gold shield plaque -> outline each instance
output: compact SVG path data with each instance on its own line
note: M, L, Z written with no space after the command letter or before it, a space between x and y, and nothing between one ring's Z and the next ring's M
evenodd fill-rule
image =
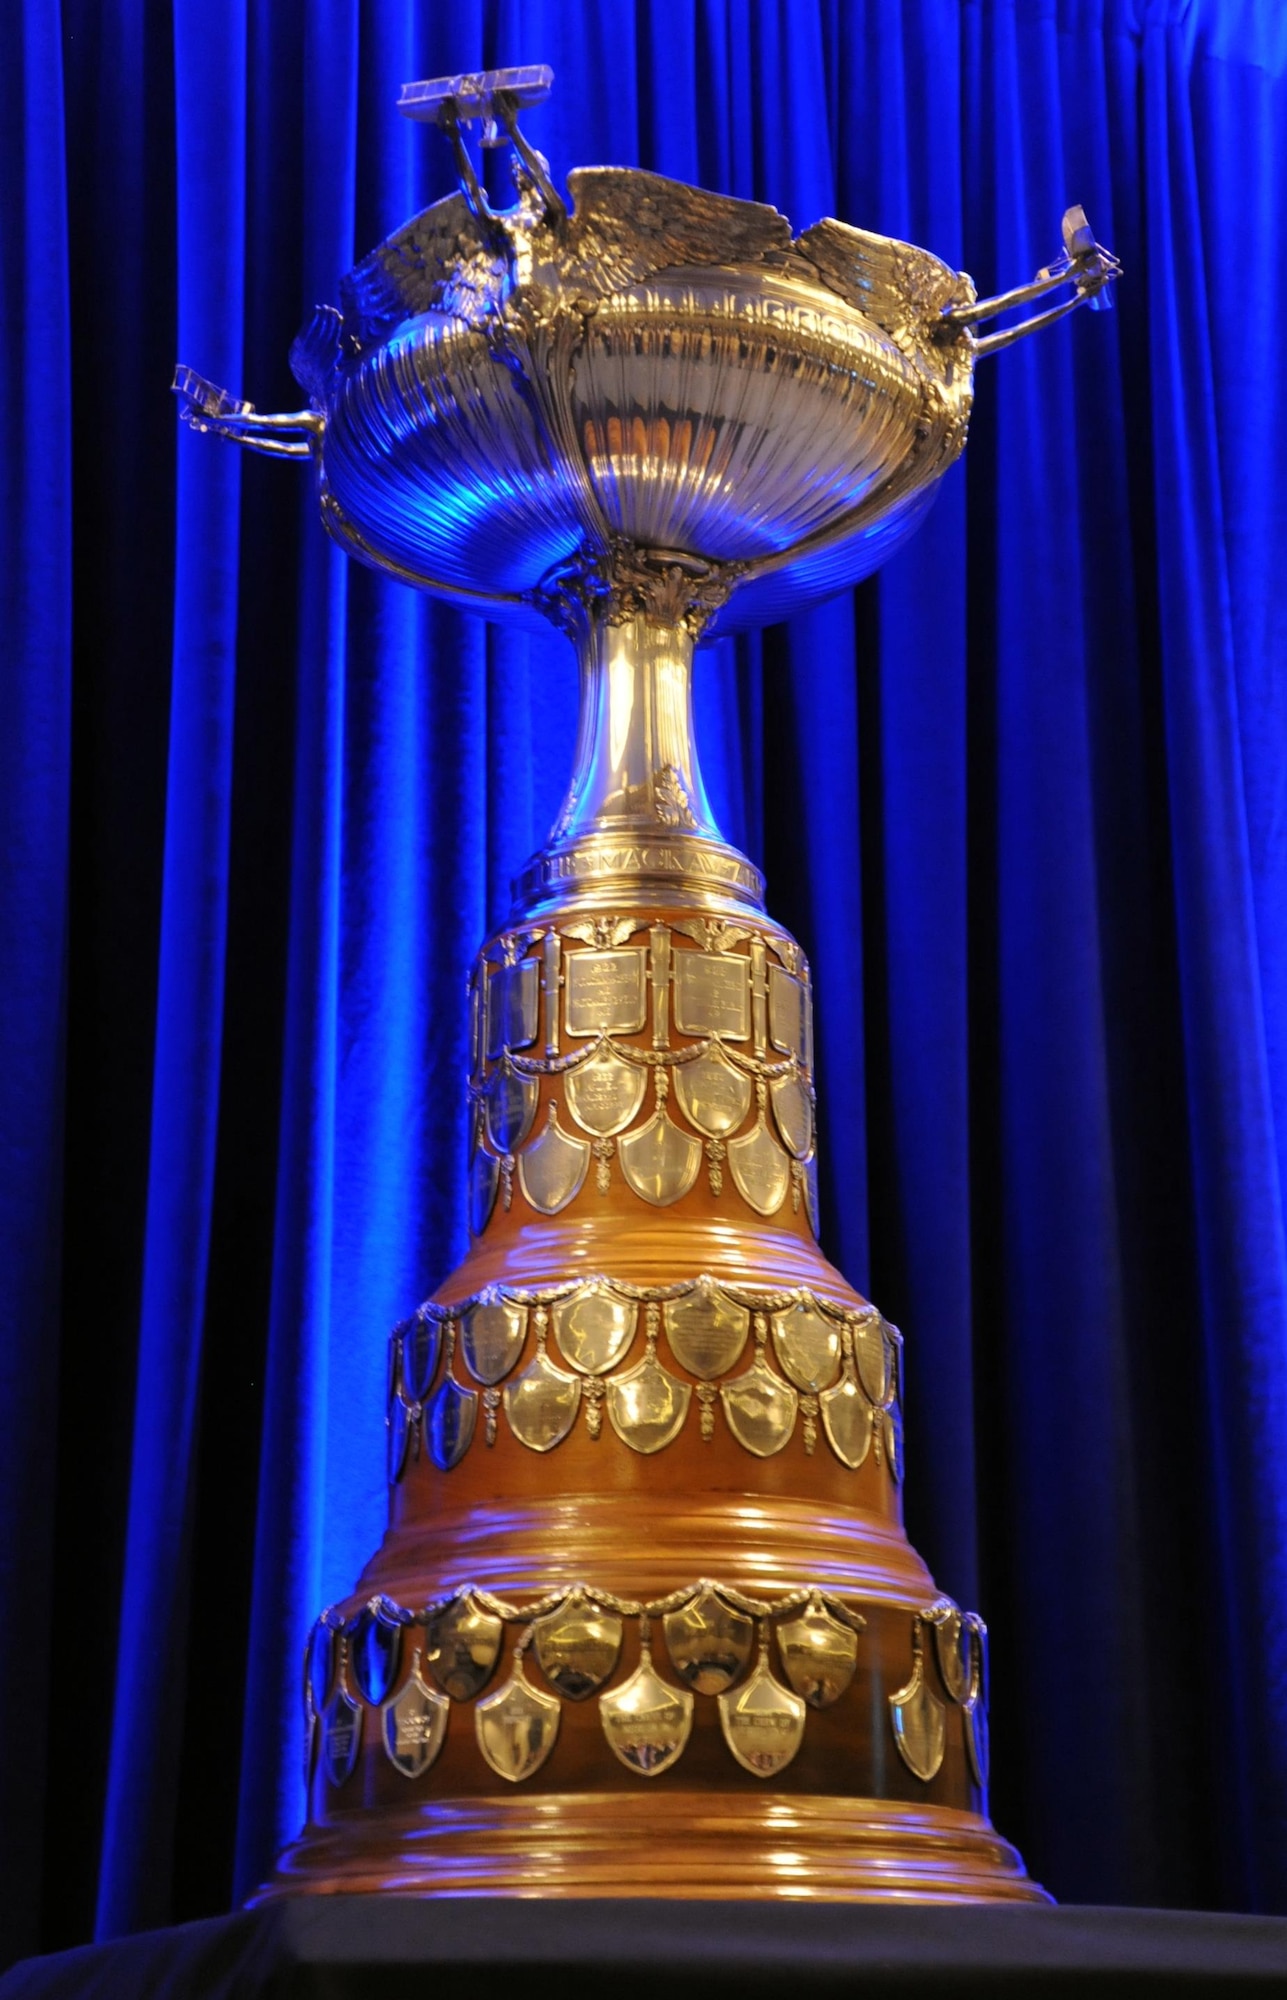
M553 1305L551 1313L555 1340L565 1360L584 1374L598 1375L615 1366L628 1350L635 1333L638 1309L635 1302L622 1297L605 1286L592 1285Z
M811 1026L808 996L803 982L780 966L772 965L769 969L769 994L770 1036L774 1047L782 1053L792 1055L807 1070L812 1070Z
M769 1089L776 1123L784 1143L796 1159L805 1160L813 1143L813 1110L808 1088L798 1075L771 1079Z
M546 1125L538 1137L518 1159L518 1179L523 1192L532 1207L545 1214L556 1214L576 1196L584 1182L591 1157L590 1142L564 1133L559 1124L556 1107L551 1104Z
M644 1027L646 1018L646 952L638 946L611 950L582 949L568 952L565 959L565 1024L568 1035L578 1037L635 1033Z
M814 1304L798 1301L788 1309L772 1316L773 1340L778 1359L789 1380L803 1393L816 1394L834 1379L840 1359L842 1342L839 1324L825 1315Z
M472 1441L476 1424L478 1400L477 1392L460 1387L451 1376L446 1376L425 1410L425 1434L431 1458L440 1471L450 1471L463 1459Z
M499 1182L499 1161L480 1149L474 1154L469 1171L469 1227L476 1237L484 1230L494 1208Z
M557 1737L561 1712L557 1698L537 1690L526 1680L521 1657L516 1657L511 1675L502 1688L478 1702L475 1711L475 1731L480 1751L491 1769L508 1782L518 1783L532 1776L546 1761Z
M354 1769L361 1744L363 1711L342 1685L336 1691L322 1718L322 1757L323 1769L331 1785L338 1788L344 1784Z
M859 1378L870 1401L879 1407L887 1401L891 1387L890 1345L885 1336L884 1324L879 1314L871 1313L862 1316L853 1323L855 1359Z
M794 1429L798 1400L795 1390L774 1373L758 1354L750 1368L731 1382L720 1385L720 1394L729 1428L744 1447L758 1457L769 1457L785 1447Z
M566 1604L537 1620L533 1628L535 1651L541 1670L557 1692L577 1702L594 1692L613 1672L620 1652L624 1628L622 1619L587 1600Z
M792 1688L810 1707L818 1709L830 1706L848 1689L856 1669L858 1646L857 1630L831 1615L816 1596L796 1619L777 1625L777 1638L783 1666Z
M419 1674L420 1656L416 1653L411 1675L400 1693L384 1704L381 1713L383 1743L389 1760L404 1777L416 1779L433 1764L445 1739L450 1704L446 1696L429 1687Z
M720 1694L738 1679L749 1660L755 1633L751 1618L731 1605L716 1589L706 1586L685 1606L665 1615L663 1626L667 1647L674 1668L688 1687L703 1695Z
M618 1140L618 1156L623 1176L634 1192L653 1205L666 1206L680 1199L692 1188L701 1164L702 1150L700 1141L680 1129L660 1107L643 1126Z
M734 1367L743 1350L750 1327L750 1312L727 1297L708 1279L704 1277L687 1297L665 1303L664 1321L670 1346L681 1365L701 1380L710 1380Z
M819 1396L819 1401L825 1433L838 1459L851 1469L858 1469L865 1460L871 1444L871 1408L846 1364L842 1380Z
M944 1705L926 1685L923 1668L921 1625L918 1618L914 1629L912 1677L899 1692L889 1698L892 1726L898 1749L909 1770L925 1783L931 1781L942 1765L946 1739L946 1711Z
M683 1033L695 1036L716 1036L735 1041L748 1040L750 1029L750 961L744 957L680 949L672 960L675 1026Z
M404 1471L412 1432L411 1413L402 1397L397 1395L392 1403L387 1421L387 1476L389 1485L397 1484Z
M527 1312L525 1306L499 1301L482 1301L469 1308L462 1318L460 1326L460 1346L466 1364L475 1379L486 1385L494 1385L510 1372L520 1356L526 1335Z
M539 961L531 959L495 969L486 982L486 1034L487 1056L492 1059L499 1057L505 1048L516 1049L531 1045L536 1040L539 991Z
M501 1155L516 1152L530 1133L539 1106L540 1088L538 1078L521 1075L503 1055L484 1086L483 1103L487 1134L491 1144Z
M763 1651L753 1673L741 1687L718 1696L721 1730L736 1761L754 1775L765 1779L776 1775L792 1761L802 1743L807 1706L801 1697L775 1680Z
M557 1367L541 1349L534 1357L522 1374L505 1386L504 1405L511 1429L523 1444L537 1452L549 1452L565 1438L575 1422L581 1399L581 1379Z
M665 1683L656 1672L646 1645L638 1668L621 1687L600 1698L600 1717L605 1736L614 1754L629 1769L640 1775L655 1776L670 1768L682 1754L691 1730L694 1705L693 1694Z
M608 1415L615 1431L630 1448L646 1456L667 1446L682 1428L692 1395L691 1386L666 1370L651 1351L633 1370L611 1377L607 1384Z
M427 1669L446 1694L456 1701L472 1700L487 1684L495 1670L504 1630L502 1619L484 1610L468 1591L427 1617L424 1661Z
M585 1062L566 1072L564 1079L564 1094L569 1110L582 1128L599 1136L612 1136L624 1130L636 1116L643 1102L647 1084L646 1071L641 1067L630 1064L605 1045L598 1048Z
M773 1214L780 1208L790 1184L790 1168L787 1156L773 1136L761 1115L751 1132L729 1142L727 1151L729 1167L738 1190L753 1209L766 1216Z
M895 1403L887 1407L882 1416L883 1435L886 1457L890 1472L895 1484L902 1485L904 1470L904 1432L901 1408Z
M675 1094L685 1115L694 1126L709 1137L723 1138L743 1124L752 1100L751 1079L729 1061L719 1045L709 1048L693 1062L680 1065L674 1073Z
M966 1620L955 1603L945 1599L935 1607L931 1617L938 1666L946 1691L954 1702L962 1703L966 1700L971 1684L971 1655L973 1647L973 1634Z

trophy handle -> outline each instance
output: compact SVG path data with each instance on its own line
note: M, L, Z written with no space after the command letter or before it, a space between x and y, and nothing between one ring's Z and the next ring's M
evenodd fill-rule
M460 184L471 209L480 222L496 226L500 219L483 190L464 140L462 126L481 119L481 145L486 148L497 146L507 137L545 204L547 222L559 230L567 223L567 207L553 184L548 161L523 135L516 120L519 110L542 102L549 94L554 75L548 65L532 65L404 84L396 107L405 117L438 125L451 140Z
M1119 260L1095 239L1080 205L1066 209L1062 222L1064 252L1029 283L988 299L946 308L940 316L939 327L962 331L1043 297L1069 284L1074 287L1073 296L1017 324L980 338L970 335L974 356L997 352L1043 327L1048 326L1086 302L1098 311L1113 306L1109 287L1122 270Z
M182 419L201 434L216 433L251 450L270 455L309 459L319 451L325 424L324 416L311 409L279 414L258 413L251 403L235 398L182 364L177 367L171 388L180 401Z

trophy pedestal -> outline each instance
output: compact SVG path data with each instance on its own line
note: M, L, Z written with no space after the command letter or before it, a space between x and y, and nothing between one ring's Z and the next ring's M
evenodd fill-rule
M1049 1902L1047 1895L1027 1878L1017 1852L977 1813L844 1796L688 1791L641 1797L636 1789L610 1793L596 1789L534 1800L486 1795L443 1800L431 1809L405 1809L374 1822L359 1811L350 1824L310 1829L287 1849L254 1904L298 1893L398 1893L426 1896L505 1895L569 1899L650 1897L703 1901L784 1897L802 1900L881 1902L897 1899L936 1903Z

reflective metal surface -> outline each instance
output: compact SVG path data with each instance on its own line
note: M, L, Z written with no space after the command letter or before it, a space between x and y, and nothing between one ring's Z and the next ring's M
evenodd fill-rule
M762 1780L777 1776L794 1758L803 1739L806 1711L805 1700L776 1681L768 1663L767 1646L762 1644L759 1660L750 1678L740 1687L717 1697L723 1736L738 1763Z
M671 1767L682 1754L691 1732L694 1708L693 1694L664 1682L655 1670L649 1647L645 1641L639 1666L622 1686L601 1697L599 1707L604 1735L615 1756L630 1770L641 1776L657 1776Z
M686 1605L665 1615L663 1626L667 1648L676 1671L689 1688L703 1695L720 1694L740 1676L750 1657L754 1636L753 1620L729 1604L717 1590L707 1585Z
M900 1755L910 1771L925 1783L933 1779L942 1765L946 1744L946 1719L944 1705L927 1685L924 1671L922 1621L919 1616L913 1620L913 1662L911 1678L889 1701L894 1736Z
M820 1598L815 1595L797 1619L777 1625L777 1638L783 1666L791 1686L808 1706L821 1709L830 1706L847 1691L856 1670L859 1639L852 1623L843 1623L827 1611Z
M475 1709L475 1727L478 1746L491 1769L508 1782L517 1783L532 1777L550 1755L558 1734L561 1714L559 1700L534 1688L525 1677L521 1654L516 1653L511 1675L499 1690L479 1701Z
M466 1593L427 1613L425 1632L424 1661L429 1672L446 1694L457 1701L469 1701L481 1692L493 1675L499 1654L504 1628L502 1620L479 1605L471 1593Z
M400 1774L409 1779L419 1778L435 1761L445 1740L450 1704L446 1696L429 1687L420 1675L420 1656L417 1652L405 1687L384 1706L382 1717L382 1738L388 1760Z
M577 1601L562 1607L534 1621L534 1648L541 1670L558 1693L575 1702L587 1698L611 1675L619 1658L624 1627L621 1618L590 1601Z

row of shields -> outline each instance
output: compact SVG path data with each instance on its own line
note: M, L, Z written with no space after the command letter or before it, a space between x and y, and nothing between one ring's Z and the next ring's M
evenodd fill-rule
M679 1435L696 1394L704 1439L713 1437L716 1402L739 1445L764 1459L786 1448L802 1415L805 1450L812 1454L820 1426L835 1456L855 1470L872 1451L902 1483L901 1336L873 1310L848 1312L805 1289L768 1295L724 1286L707 1277L652 1295L597 1277L539 1294L498 1286L451 1310L428 1304L392 1335L390 1347L389 1479L396 1484L422 1440L430 1458L444 1472L458 1464L474 1440L481 1402L489 1444L494 1442L500 1407L514 1436L532 1451L548 1452L569 1435L584 1404L590 1435L599 1436L605 1409L611 1427L627 1446L644 1456L661 1450ZM635 1367L620 1367L636 1339L642 1311L646 1351ZM671 1354L696 1382L677 1376L658 1356L662 1329ZM516 1371L534 1327L537 1349L522 1372ZM477 1390L455 1379L457 1351ZM731 1375L753 1337L751 1366ZM550 1342L569 1367L561 1367L549 1353Z
M703 1579L647 1607L575 1584L527 1607L516 1607L475 1586L464 1586L415 1614L378 1595L346 1620L328 1612L311 1633L304 1671L308 1777L312 1774L318 1740L325 1779L338 1789L356 1767L368 1715L375 1713L388 1762L405 1778L418 1779L434 1764L445 1743L452 1704L472 1702L476 1744L489 1769L511 1784L531 1778L545 1765L558 1739L563 1701L582 1702L602 1689L618 1667L628 1617L640 1620L639 1664L623 1683L597 1696L602 1733L615 1758L638 1777L660 1776L681 1758L692 1730L696 1696L715 1697L722 1736L739 1766L766 1781L787 1768L801 1747L808 1712L837 1702L853 1681L865 1619L853 1607L821 1587L808 1586L767 1604ZM924 1783L936 1776L946 1753L948 1707L959 1705L970 1768L979 1787L987 1785L986 1630L981 1620L942 1598L912 1619L912 1676L888 1702L893 1737L905 1765ZM505 1683L484 1696L502 1655L506 1626L522 1625ZM944 1701L928 1683L924 1634L930 1632ZM654 1629L659 1627L673 1680L664 1679L653 1660ZM533 1683L526 1668L533 1657L548 1687ZM772 1669L774 1642L784 1680Z

